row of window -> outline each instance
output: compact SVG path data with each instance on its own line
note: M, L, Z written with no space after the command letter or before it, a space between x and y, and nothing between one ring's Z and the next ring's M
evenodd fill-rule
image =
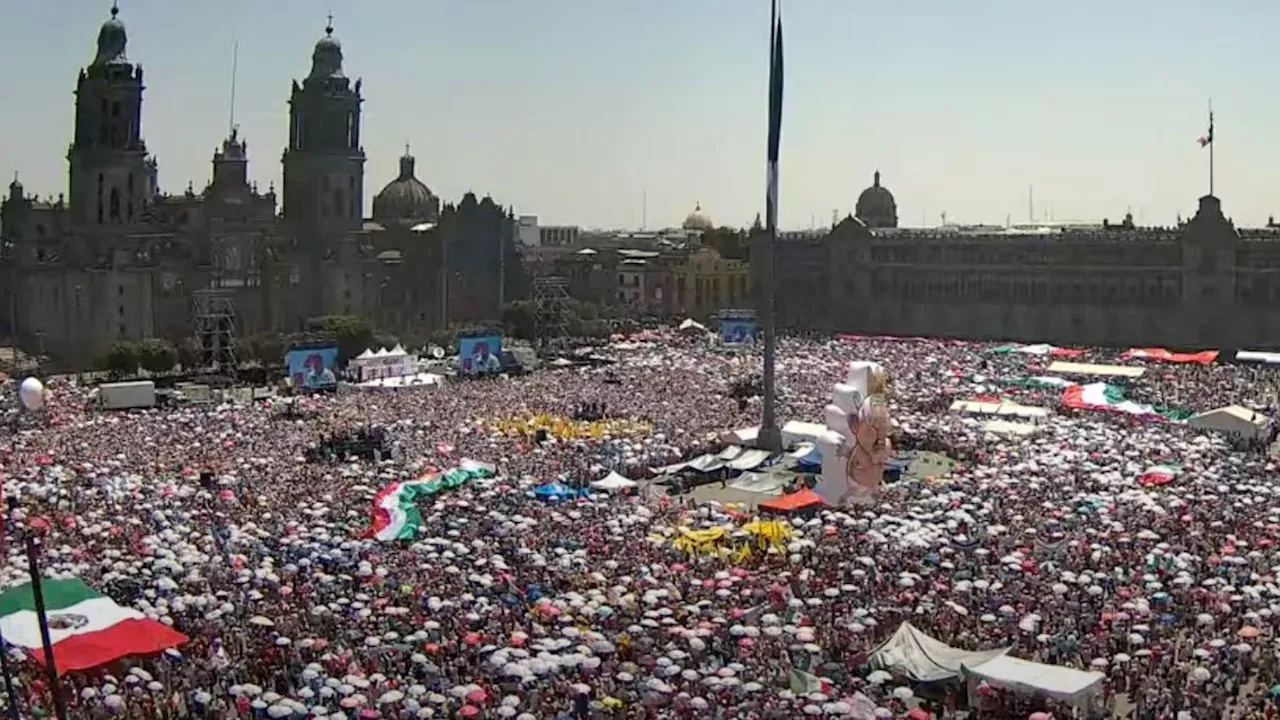
M1122 245L1074 245L1065 243L1024 246L1010 240L1008 247L967 245L881 245L870 248L870 259L872 263L930 265L1053 266L1084 265L1089 266L1164 267L1181 265L1183 261L1180 245L1172 243L1151 244L1129 247Z
M925 274L876 273L872 276L871 289L874 296L885 298L899 298L910 301L945 303L971 301L1000 302L1020 304L1145 304L1156 305L1177 302L1182 295L1181 277L1168 275L1146 278L1084 278L1068 281L1027 278L1012 276L932 277ZM856 293L856 284L851 278L845 282L845 292Z

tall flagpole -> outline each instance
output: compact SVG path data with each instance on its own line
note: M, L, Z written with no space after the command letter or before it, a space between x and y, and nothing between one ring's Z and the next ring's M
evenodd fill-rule
M764 338L763 377L764 400L761 426L757 438L757 446L774 452L781 449L781 438L776 415L776 314L775 310L776 278L776 255L778 200L778 160L781 130L783 76L781 19L777 0L772 0L771 7L769 82L769 120L767 154L766 233L760 274L763 287L760 310L763 314L762 330Z
M48 623L37 553L37 541L33 534L28 534L26 541L26 550L33 597L38 620L49 690L53 698L56 717L60 720L67 720L67 712L65 702L60 689Z
M1214 196L1214 132L1214 119L1212 107L1212 102L1210 99L1209 104L1209 121L1208 138L1209 160L1209 196Z

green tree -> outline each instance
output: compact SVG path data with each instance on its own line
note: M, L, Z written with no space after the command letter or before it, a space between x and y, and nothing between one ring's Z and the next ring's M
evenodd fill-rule
M195 339L191 337L183 337L176 344L176 357L177 361L186 371L196 367L199 362L199 348Z
M163 373L171 371L177 363L178 359L177 350L171 342L162 338L145 338L137 343L134 347L137 363L144 369L152 373Z
M371 346L375 348L384 348L391 349L400 344L400 340L396 335L385 333L375 333Z
M350 358L355 356L374 343L374 330L366 318L353 315L331 315L309 319L308 329L332 338L339 348L339 364L345 364Z
M503 324L507 333L519 338L533 340L536 332L536 307L532 301L524 300L519 300L507 303L503 310Z
M136 344L126 341L120 341L115 343L101 360L100 365L114 377L122 377L136 373L139 365L139 356Z

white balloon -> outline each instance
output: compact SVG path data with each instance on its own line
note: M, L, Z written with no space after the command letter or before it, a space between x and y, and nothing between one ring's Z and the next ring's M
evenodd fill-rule
M38 378L32 377L28 377L22 381L19 390L19 396L24 407L29 410L38 410L44 405L45 397L45 389L42 383Z

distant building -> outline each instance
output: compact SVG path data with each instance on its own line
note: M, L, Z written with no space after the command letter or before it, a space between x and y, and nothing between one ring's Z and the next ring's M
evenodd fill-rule
M516 239L518 244L522 247L539 247L541 244L541 234L539 229L537 216L533 215L522 215L517 218L516 223Z
M115 8L99 31L94 59L77 77L74 130L68 155L68 193L53 199L37 199L15 178L0 206L0 328L18 345L51 355L64 367L85 367L115 342L155 336L179 340L193 335L193 293L219 287L232 297L239 334L301 330L310 317L333 314L363 314L393 332L423 334L459 318L497 320L505 298L522 291L523 279L511 212L487 198L480 202L470 193L457 205L445 205L416 176L413 156L402 156L399 175L374 198L372 220L363 219L365 154L361 142L362 83L344 76L342 48L330 26L315 45L307 78L291 84L280 215L274 188L262 193L248 181L248 144L234 128L213 155L212 178L201 192L161 193L157 165L141 136L143 71L126 57L127 33Z
M539 246L574 246L578 244L580 230L579 226L538 226Z
M683 316L701 319L710 317L722 310L754 307L754 298L749 289L750 278L749 263L739 260L724 259L715 249L704 247L688 255L683 262L673 267L675 294L672 305L674 311Z
M856 333L1054 342L1060 344L1226 348L1260 348L1280 345L1280 314L1273 311L1280 297L1280 228L1238 229L1223 215L1218 197L1202 197L1195 218L1174 228L1137 228L1131 221L1094 227L962 230L953 228L914 230L892 228L889 199L879 192L859 202L859 216L846 218L823 236L780 237L776 258L778 324L783 327ZM753 257L761 250L759 234L753 241Z
M881 185L881 176L878 170L874 173L872 186L863 191L857 200L854 216L869 228L898 228L898 218L895 199L891 192Z
M710 217L704 213L700 201L695 205L695 209L685 218L681 226L685 230L701 232L710 230L714 228L714 224Z

